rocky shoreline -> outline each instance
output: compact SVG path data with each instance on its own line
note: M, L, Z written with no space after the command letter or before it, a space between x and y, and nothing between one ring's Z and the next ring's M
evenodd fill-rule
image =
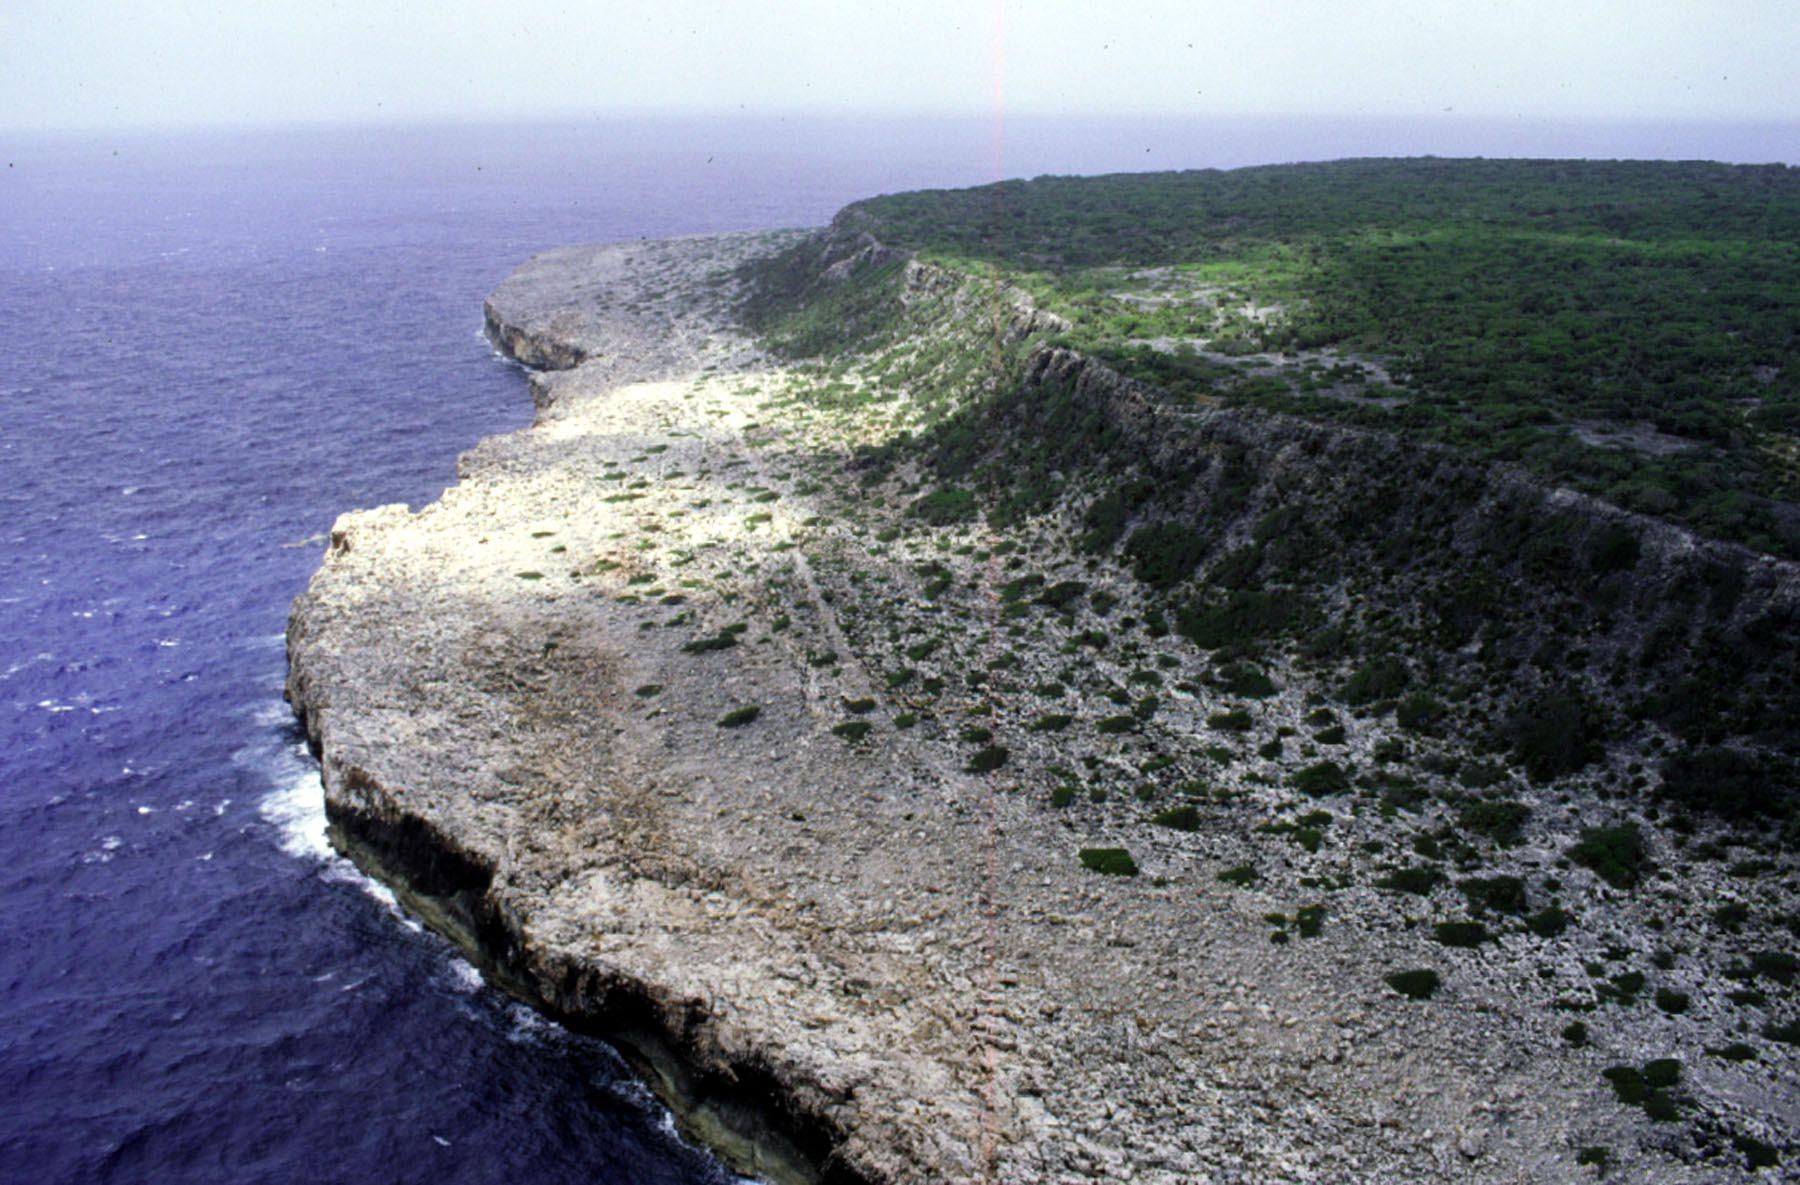
M851 460L876 430L868 416L820 414L793 393L826 380L766 356L735 321L737 265L792 243L793 235L751 235L559 250L527 263L486 302L489 337L534 372L537 423L466 454L456 487L417 515L395 506L346 515L289 625L289 696L320 756L336 843L476 956L491 978L560 1019L629 1048L695 1135L771 1181L1588 1181L1598 1146L1635 1181L1755 1179L1675 1154L1657 1124L1618 1103L1599 1076L1600 1053L1568 1053L1524 972L1459 949L1422 957L1414 919L1368 890L1358 920L1299 926L1326 868L1298 850L1250 888L1222 879L1250 850L1232 829L1129 829L1117 803L1081 814L1048 808L1040 790L1068 746L1022 717L1011 752L989 741L1010 720L979 680L957 701L919 696L911 670L928 668L935 645L866 612L880 590L959 632L963 666L1003 671L1031 636L1013 635L1007 569L986 529L959 525L913 540L903 507L869 497ZM1792 1057L1757 1078L1689 1063L1706 1087L1753 1123L1792 1125ZM1222 705L1200 688L1166 693L1168 728L1193 730ZM1383 974L1418 964L1440 969L1446 987L1430 1002L1405 999ZM1098 876L1077 854L1128 846L1144 876ZM952 301L942 273L908 263L910 301ZM1299 694L1271 701L1271 720L1303 717ZM1344 811L1333 825L1349 835L1378 823ZM925 572L942 571L950 592L914 592ZM1170 651L1162 668L1173 685L1187 659ZM1047 643L1032 663L1071 664Z

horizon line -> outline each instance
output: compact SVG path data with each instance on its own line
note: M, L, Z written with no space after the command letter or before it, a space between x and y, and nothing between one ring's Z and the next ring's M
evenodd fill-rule
M663 106L473 114L434 113L353 115L292 120L262 119L199 121L0 125L0 136L64 137L77 136L344 131L406 131L528 126L565 127L638 121L706 123L839 123L912 121L992 122L992 110L980 108L759 108L716 109ZM1800 117L1743 116L1591 115L1462 112L1174 111L1152 109L1072 112L1048 108L1009 108L1007 120L1054 120L1085 123L1154 121L1172 124L1218 122L1340 125L1413 123L1422 125L1509 126L1546 128L1625 127L1649 129L1767 128L1800 132Z

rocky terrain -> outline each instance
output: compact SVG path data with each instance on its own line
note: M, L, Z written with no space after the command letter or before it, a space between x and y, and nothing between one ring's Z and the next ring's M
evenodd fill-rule
M1161 400L1156 390L1047 340L1065 327L1016 289L842 234L737 236L558 250L530 261L487 301L489 337L534 371L535 426L479 445L438 504L346 514L290 624L290 696L321 756L335 840L522 997L635 1053L695 1135L772 1181L1748 1181L1780 1176L1800 1131L1795 948L1800 871L1756 789L1737 815L1677 810L1657 788L1738 776L1725 757L1694 773L1670 760L1709 749L1666 711L1598 715L1722 664L1740 689L1781 684L1800 587L1794 567L1383 434ZM816 303L848 347L808 353L744 326L770 259L828 297L878 275L885 304ZM1648 648L1671 604L1692 629Z

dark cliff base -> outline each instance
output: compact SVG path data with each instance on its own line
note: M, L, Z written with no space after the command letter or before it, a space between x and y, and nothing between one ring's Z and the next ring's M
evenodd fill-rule
M364 871L392 888L405 907L455 943L493 985L578 1033L603 1039L620 1050L676 1115L686 1134L718 1152L739 1170L778 1185L879 1185L835 1159L844 1134L796 1109L778 1078L754 1065L717 1066L715 1057L691 1042L700 1017L670 1010L633 981L604 975L594 968L532 958L522 935L490 896L494 870L424 818L401 812L381 814L328 803L332 845Z

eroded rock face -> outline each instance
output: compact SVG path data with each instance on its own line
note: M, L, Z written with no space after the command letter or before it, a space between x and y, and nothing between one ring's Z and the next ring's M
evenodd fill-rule
M570 1022L611 1034L641 1052L696 1132L771 1179L881 1182L1122 1180L1519 1181L1576 1180L1575 1146L1634 1143L1643 1123L1611 1101L1592 1066L1544 1056L1566 1019L1528 1002L1506 975L1459 974L1429 1007L1400 999L1382 973L1419 962L1418 939L1400 924L1337 926L1287 947L1271 943L1266 911L1297 904L1218 881L1243 852L1237 835L1126 827L1124 814L1072 816L1045 807L1043 770L1081 747L1037 733L995 771L972 773L966 729L1005 716L982 697L925 701L896 676L895 641L856 604L871 580L906 591L918 567L870 550L905 507L872 505L845 462L858 442L856 417L810 418L784 398L791 380L732 325L732 266L787 239L732 236L554 251L533 259L487 301L494 342L532 367L540 419L531 429L486 441L462 459L460 484L415 516L398 506L346 515L289 625L289 694L319 752L337 842L367 866L407 887L424 916L481 952L493 977ZM998 562L941 548L952 588L900 597L957 626L971 666L1007 651ZM1105 878L1082 867L1076 849L1128 844L1145 875ZM1642 1180L1717 1180L1717 1175L1648 1150L1632 1162ZM1115 400L1132 393L1063 355L1038 364ZM1165 713L1198 722L1213 705L1199 699ZM1447 951L1447 973L1481 966Z

